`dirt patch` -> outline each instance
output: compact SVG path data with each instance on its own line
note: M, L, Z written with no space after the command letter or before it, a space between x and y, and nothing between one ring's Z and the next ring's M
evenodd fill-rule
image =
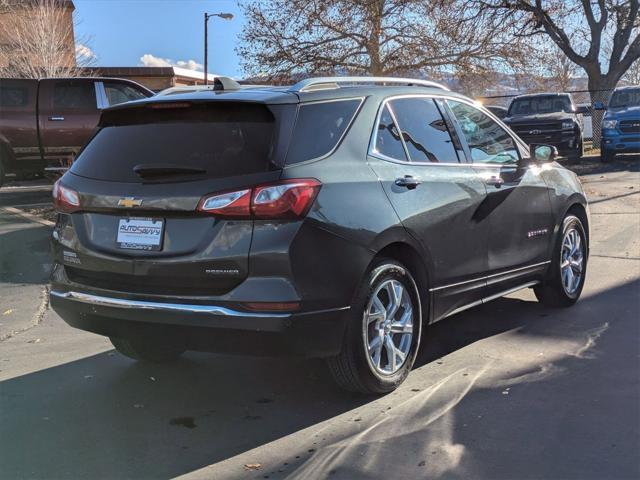
M35 215L44 219L55 223L57 218L57 213L52 206L45 206L41 207L24 207L19 209L30 214Z

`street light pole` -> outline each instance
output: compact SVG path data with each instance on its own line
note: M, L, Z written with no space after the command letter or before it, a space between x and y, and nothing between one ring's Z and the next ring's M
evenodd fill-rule
M208 85L208 21L210 17L218 17L224 20L232 20L234 16L230 13L217 13L209 14L205 12L204 15L204 85Z

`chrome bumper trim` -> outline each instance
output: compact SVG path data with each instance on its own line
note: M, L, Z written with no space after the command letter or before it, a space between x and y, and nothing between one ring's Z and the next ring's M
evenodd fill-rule
M244 312L218 306L210 305L199 305L185 304L165 303L124 299L100 296L71 291L67 292L50 291L50 296L92 305L128 309L140 309L161 312L167 312L190 313L205 314L215 316L241 317L260 318L289 318L292 313L270 313Z

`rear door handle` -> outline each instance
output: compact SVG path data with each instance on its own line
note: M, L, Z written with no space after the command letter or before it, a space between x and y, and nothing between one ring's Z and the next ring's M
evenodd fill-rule
M411 190L416 188L421 182L410 175L406 175L403 177L397 178L395 181L395 185L399 186L404 187Z
M51 116L47 118L49 119L47 120L52 121L64 121L65 119L65 117L63 116Z
M504 181L501 177L497 176L493 176L485 180L486 185L495 186L496 188L500 188L504 183Z

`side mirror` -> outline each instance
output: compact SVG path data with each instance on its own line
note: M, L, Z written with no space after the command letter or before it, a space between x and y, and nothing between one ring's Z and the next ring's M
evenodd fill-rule
M586 115L590 113L590 111L589 107L585 106L578 106L576 109L576 113L579 114Z
M599 101L595 101L593 105L595 110L606 110L606 106L603 102Z
M553 161L557 158L558 154L558 149L554 146L547 145L541 144L531 144L530 147L530 158L537 162L548 162Z

